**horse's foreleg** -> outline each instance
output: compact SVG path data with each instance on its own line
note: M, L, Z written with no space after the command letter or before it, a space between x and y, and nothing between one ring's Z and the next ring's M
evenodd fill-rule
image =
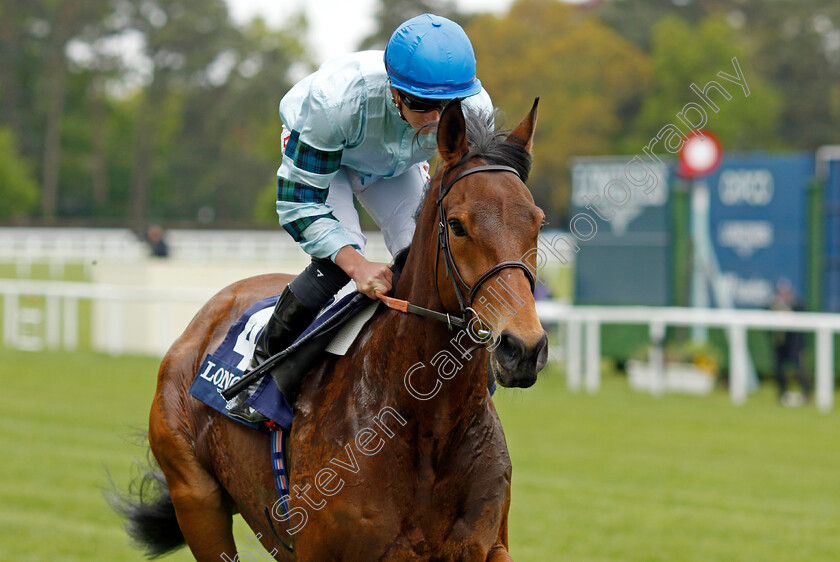
M512 562L512 558L508 551L508 511L510 499L509 496L504 510L495 545L490 550L487 555L486 562Z
M505 546L500 544L498 544L491 548L486 559L486 562L511 562L513 560Z
M156 423L153 414L150 429L150 446L165 476L180 529L195 559L200 562L218 562L228 560L237 560L235 543L232 532L232 511L218 482L198 462L191 447L184 438L173 434L164 422Z

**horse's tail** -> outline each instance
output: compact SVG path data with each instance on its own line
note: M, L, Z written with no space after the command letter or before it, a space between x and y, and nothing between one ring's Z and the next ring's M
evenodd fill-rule
M144 550L147 557L156 558L169 553L185 545L186 541L177 522L175 509L163 473L150 459L145 466L139 460L137 464L142 472L133 479L126 494L119 493L113 483L110 491L106 493L106 499L113 510L126 519L125 528L136 547Z

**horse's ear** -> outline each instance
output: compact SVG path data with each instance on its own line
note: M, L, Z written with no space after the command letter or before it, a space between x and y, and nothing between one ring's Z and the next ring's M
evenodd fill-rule
M443 111L438 124L437 137L438 151L444 163L448 165L454 164L461 160L468 152L468 143L466 131L466 125L461 106L461 100L456 98L448 104Z
M540 97L536 97L530 112L515 129L513 129L507 138L507 141L524 147L527 152L531 153L534 132L536 123L537 109Z

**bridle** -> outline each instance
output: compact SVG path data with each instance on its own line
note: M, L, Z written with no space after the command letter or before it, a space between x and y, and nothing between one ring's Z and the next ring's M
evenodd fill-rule
M497 273L508 268L518 268L524 271L529 282L533 293L535 286L535 277L529 268L521 261L506 260L495 265L479 276L471 287L464 280L452 254L447 225L447 216L443 204L443 200L455 184L462 179L475 173L492 172L510 172L521 178L520 174L512 167L500 165L481 165L462 171L454 177L444 186L442 173L441 190L436 202L439 210L438 239L435 267L435 282L437 288L438 278L438 265L442 251L446 270L446 277L452 280L453 287L460 306L462 318L466 319L466 313L471 312L475 315L472 304L476 294L484 282ZM466 299L461 287L467 288Z
M454 317L448 313L437 312L400 300L378 295L389 307L446 322L450 328L466 329L469 321L466 314L470 313L475 317L479 317L471 305L478 290L490 277L507 268L515 268L523 270L530 285L533 294L536 282L534 274L527 265L520 261L508 260L500 262L481 274L471 287L463 278L452 254L447 225L447 215L442 201L456 183L469 175L486 172L510 172L521 178L519 172L512 167L501 165L480 165L463 171L457 174L444 185L445 172L441 174L441 187L436 202L439 213L438 236L435 265L435 285L439 295L438 274L441 253L443 254L446 278L451 279L454 291L460 307L460 317ZM466 297L462 288L466 289Z

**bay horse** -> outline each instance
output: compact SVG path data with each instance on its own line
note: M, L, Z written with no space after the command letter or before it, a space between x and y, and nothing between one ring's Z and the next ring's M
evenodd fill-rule
M193 398L187 391L203 358L221 343L229 327L255 301L280 292L292 277L278 274L248 278L224 288L201 309L162 360L150 414L149 445L161 471L151 468L144 476L145 499L122 498L129 532L153 557L187 544L197 561L257 560L248 550L237 551L232 530L232 514L239 512L267 551L278 560L322 561L333 560L448 560L509 561L507 527L512 468L503 431L487 387L488 367L501 387L530 387L547 361L547 338L536 314L533 297L535 262L532 258L544 217L526 186L538 99L527 117L509 133L497 132L483 119L464 114L457 99L443 110L436 135L441 162L419 211L415 235L393 297L454 318L463 313L474 318L470 325L490 332L490 346L471 346L473 341L444 323L380 306L345 356L329 356L310 370L301 387L291 434L289 515L277 518L277 498L269 458L268 436L233 421ZM507 300L500 304L501 289L508 290Z

